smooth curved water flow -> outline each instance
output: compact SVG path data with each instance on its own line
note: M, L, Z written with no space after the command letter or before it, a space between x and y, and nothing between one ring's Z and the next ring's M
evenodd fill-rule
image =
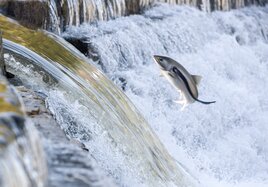
M140 113L123 93L82 55L62 39L54 35L38 31L29 30L0 15L1 28L4 32L4 48L12 54L6 55L8 68L12 71L22 80L24 84L35 90L47 95L47 103L59 123L66 133L68 137L77 139L85 144L89 148L89 153L95 158L97 162L108 174L113 176L120 185L127 185L132 184L148 186L195 186L196 181L175 162L155 135ZM16 57L18 54L20 58Z

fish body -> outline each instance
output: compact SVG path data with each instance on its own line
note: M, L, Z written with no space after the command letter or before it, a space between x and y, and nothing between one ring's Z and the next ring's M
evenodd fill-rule
M197 86L201 80L202 77L197 75L192 75L180 64L176 61L168 57L164 56L154 55L154 58L155 62L159 65L161 73L161 75L165 77L171 84L180 94L180 100L174 102L184 105L183 106L182 110L183 109L188 105L197 101L203 104L208 104L215 103L215 101L209 102L202 101L198 99L198 91Z

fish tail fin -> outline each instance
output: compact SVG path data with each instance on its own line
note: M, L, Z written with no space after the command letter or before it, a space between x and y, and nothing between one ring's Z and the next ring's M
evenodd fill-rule
M203 101L196 99L196 101L200 102L200 103L208 105L211 104L216 103L216 101L211 101L209 102Z

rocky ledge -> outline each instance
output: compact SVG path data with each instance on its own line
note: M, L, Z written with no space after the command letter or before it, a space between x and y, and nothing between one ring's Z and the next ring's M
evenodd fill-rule
M258 5L263 6L268 3L268 0L212 0L208 1L204 0L193 0L191 1L177 0L113 0L108 1L100 0L102 1L90 0L15 0L0 0L0 12L20 22L21 24L30 28L40 28L51 31L58 34L62 31L64 31L66 26L74 25L77 26L85 22L89 23L98 20L106 20L113 19L117 17L126 16L132 14L139 14L145 9L156 3L163 2L174 4L183 4L196 7L209 12L216 10L227 10L239 8L252 5Z
M107 177L97 166L93 158L88 155L87 148L82 144L77 141L71 140L68 139L53 117L50 111L46 108L45 101L44 97L28 89L23 86L17 86L18 93L22 96L25 106L25 110L27 114L40 134L41 142L44 148L47 160L48 170L48 186L52 187L56 187L64 185L66 187L70 187L77 186L81 187L96 186L115 186L112 180Z

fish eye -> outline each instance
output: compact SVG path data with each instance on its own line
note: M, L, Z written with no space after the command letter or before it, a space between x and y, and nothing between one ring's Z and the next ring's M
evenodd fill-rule
M159 58L159 61L162 62L164 60L161 58Z

